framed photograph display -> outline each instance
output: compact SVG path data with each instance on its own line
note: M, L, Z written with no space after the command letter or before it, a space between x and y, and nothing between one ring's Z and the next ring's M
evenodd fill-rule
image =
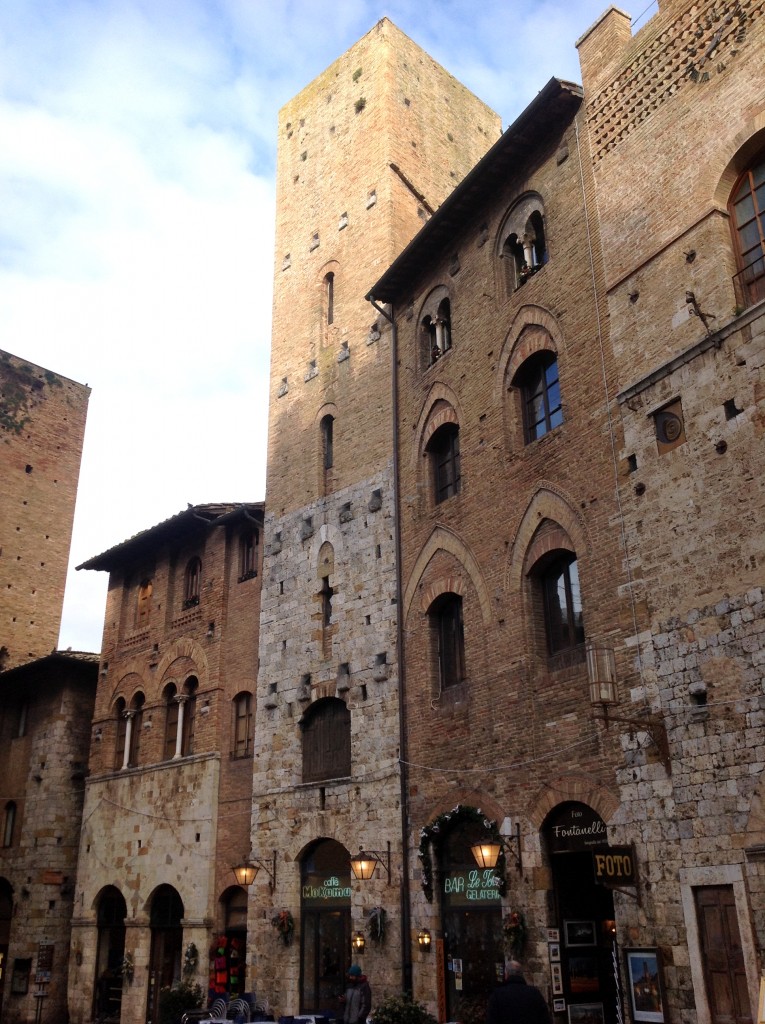
M551 969L551 980L552 994L555 996L563 996L562 967L560 963L553 963L550 965Z
M547 939L548 943L558 943L560 940L560 930L557 928L546 928Z
M566 1003L565 998L555 998L553 1001L553 1011L557 1013L560 1012L564 1012L566 1008Z
M605 1024L603 1002L597 1003L579 1003L573 1004L569 1003L568 1008L568 1020L569 1024Z
M548 943L549 959L550 963L556 962L560 962L561 957L560 952L560 946L559 942L552 942Z
M596 927L594 921L573 921L564 921L564 929L565 943L567 947L595 946L596 942Z
M646 1022L646 1024L665 1024L668 1020L660 950L656 948L628 948L624 950L627 981L626 988L633 1022Z
M568 956L568 964L569 984L571 995L578 995L599 993L600 983L597 957L592 954L576 953Z

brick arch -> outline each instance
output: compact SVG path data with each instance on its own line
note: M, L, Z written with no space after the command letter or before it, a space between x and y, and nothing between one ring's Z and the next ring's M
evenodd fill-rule
M199 675L198 667L196 661L185 655L177 658L170 664L159 678L158 691L160 694L167 683L171 682L175 683L180 691L184 681L191 675Z
M318 431L321 421L325 416L330 415L335 419L337 419L338 413L338 406L333 402L323 402L318 408L314 415L313 422L315 431Z
M458 576L449 576L447 577L442 577L429 585L423 592L420 597L420 608L423 613L426 613L436 599L445 594L452 593L464 597L465 595L465 588L463 580Z
M586 804L598 813L607 824L615 815L620 805L618 794L613 790L601 785L589 775L577 773L566 773L549 782L539 790L529 803L526 815L535 830L540 831L545 820L553 809L562 803L575 802Z
M437 526L421 550L414 566L404 593L402 614L406 622L416 594L418 585L429 563L438 551L444 551L452 555L459 563L470 578L478 596L484 623L488 626L492 619L491 602L486 584L479 563L464 541L450 530L442 526Z
M155 678L159 680L163 680L171 665L177 660L187 658L196 666L196 674L200 682L200 687L206 685L209 680L209 667L207 657L201 645L191 637L181 637L174 641L161 659L157 667Z
M447 422L451 422L459 426L460 422L464 422L464 416L459 398L453 390L441 381L434 383L425 398L415 427L412 451L412 464L416 467L421 456L424 452L426 446L436 429ZM439 403L446 404L437 410ZM444 411L447 406L450 412Z
M123 673L118 683L115 687L112 694L110 705L110 710L116 701L121 697L126 701L126 706L130 707L132 699L137 692L143 693L145 698L147 695L147 682L143 675L130 665L127 671Z
M451 296L448 288L444 285L439 285L432 289L422 303L417 318L418 331L423 319L427 316L435 317L441 302L445 299L451 300Z
M576 510L574 500L560 488L548 482L543 482L530 500L518 526L510 550L505 585L507 590L515 594L521 586L524 572L528 567L527 554L530 550L539 525L547 518L558 526L569 539L579 557L584 553L592 553L593 546L584 520Z
M765 109L752 116L747 117L744 125L731 141L727 155L728 161L716 182L710 188L715 204L726 210L734 184L742 172L765 146Z
M551 312L540 306L534 305L524 305L518 312L504 341L497 363L495 389L497 402L502 403L507 385L523 362L537 351L549 350L558 354L564 346L563 335L557 320Z
M499 828L506 815L505 811L495 799L487 794L474 790L459 788L452 790L448 796L444 795L430 805L426 817L419 827L424 827L441 814L453 810L457 805L474 807L481 811L489 820L495 820Z
M528 574L536 563L545 555L553 551L566 550L576 554L575 546L566 532L560 525L549 520L542 521L525 553L523 572L524 576Z

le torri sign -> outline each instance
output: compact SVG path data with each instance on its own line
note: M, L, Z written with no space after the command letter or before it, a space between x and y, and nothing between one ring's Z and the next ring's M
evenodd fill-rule
M630 847L612 846L592 853L595 882L610 887L633 886L637 884L636 879L634 849Z

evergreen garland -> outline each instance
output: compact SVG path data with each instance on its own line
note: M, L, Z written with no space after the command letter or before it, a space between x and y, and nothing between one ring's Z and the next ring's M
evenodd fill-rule
M433 900L433 865L431 855L431 847L435 850L437 857L448 833L459 823L480 824L488 833L492 841L501 841L496 822L486 818L480 809L467 805L458 805L451 810L438 815L432 822L421 829L418 856L421 862L422 878L422 888L429 903ZM501 897L506 894L505 857L504 848L501 847L497 864L494 870L499 882L499 890Z

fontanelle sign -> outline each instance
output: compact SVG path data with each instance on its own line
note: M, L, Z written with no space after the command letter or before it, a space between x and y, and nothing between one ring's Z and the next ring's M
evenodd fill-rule
M608 842L606 825L598 813L586 805L579 803L570 803L562 806L552 813L543 829L549 852L553 853L590 851L594 849L607 847Z

